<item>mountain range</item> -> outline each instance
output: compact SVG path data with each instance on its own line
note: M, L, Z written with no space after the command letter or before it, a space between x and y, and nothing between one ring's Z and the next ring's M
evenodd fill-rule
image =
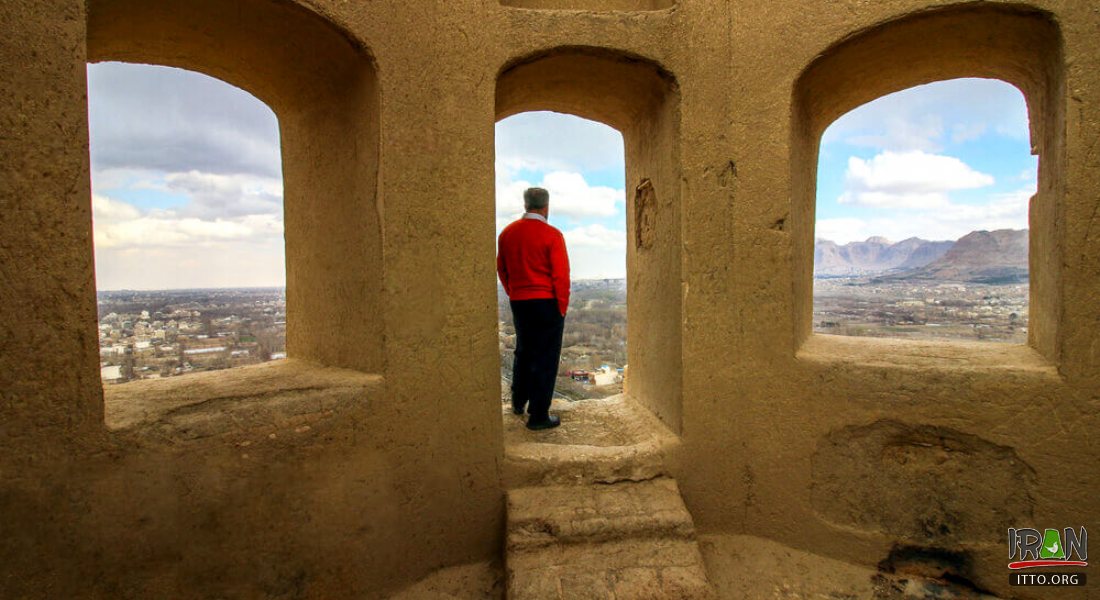
M897 242L892 242L882 237L871 237L864 241L841 245L828 240L818 239L815 243L815 277L863 276L890 281L915 280L935 280L977 283L1015 283L1028 281L1028 231L1003 229L994 231L973 231L955 241L931 241L913 237Z

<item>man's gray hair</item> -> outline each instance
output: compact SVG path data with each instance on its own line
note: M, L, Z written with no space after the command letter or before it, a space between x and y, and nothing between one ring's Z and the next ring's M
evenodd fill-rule
M526 210L530 210L541 209L547 207L549 202L549 193L546 189L538 187L531 187L524 190L524 206Z

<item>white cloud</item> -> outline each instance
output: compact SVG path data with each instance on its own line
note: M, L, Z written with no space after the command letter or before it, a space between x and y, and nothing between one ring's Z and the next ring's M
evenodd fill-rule
M550 222L561 229L565 235L574 279L625 277L626 236L624 231L607 228L605 224L625 223L625 190L589 184L594 176L604 180L624 170L624 148L621 134L611 127L574 116L548 112L528 112L499 121L496 127L496 223L498 231L522 215L523 209L522 193L534 184L550 191Z
M939 208L947 205L949 201L946 195L941 193L891 193L868 191L864 191L856 193L845 192L837 201L842 204L851 204L868 207L885 208L918 209L928 209Z
M625 205L625 191L603 186L589 186L581 174L557 171L546 174L541 184L551 193L552 210L572 217L609 217L618 213L618 205Z
M120 221L140 218L140 213L135 206L119 201L113 200L103 195L93 194L92 200L94 219L96 222L103 221L107 222Z
M603 186L590 186L582 175L575 172L555 171L546 174L537 185L546 188L550 193L550 217L560 216L575 219L609 217L619 214L621 206L625 205L625 191ZM514 181L509 178L507 171L498 169L497 176L496 207L498 216L516 217L523 212L523 191L534 184L522 180Z
M845 175L845 189L837 201L841 204L885 208L924 209L945 207L949 202L947 192L958 190L985 187L995 183L992 176L974 170L957 158L918 151L900 153L885 151L868 160L850 157Z
M1027 108L1020 90L1001 80L963 78L930 83L883 96L854 109L839 118L828 127L822 138L823 145L841 141L886 150L904 151L909 150L939 151L944 143L944 132L950 132L952 142L959 143L975 139L991 131L1006 137L1025 140L1029 137Z
M1029 201L1036 188L1030 187L1007 193L991 195L985 203L977 204L946 203L931 211L902 213L887 211L870 218L857 218L851 217L820 219L816 223L815 237L845 243L864 240L872 236L882 236L895 241L915 237L931 240L954 240L974 230L1023 229L1028 228L1028 211Z
M285 282L280 144L277 119L271 109L243 90L202 74L173 68L116 63L89 65L89 123L97 284L101 289L281 285ZM169 204L174 208L149 209Z
M818 200L836 200L840 206L822 203L820 214L831 215L816 221L815 236L843 243L880 236L895 240L916 237L936 240L957 239L973 230L1028 228L1028 201L1035 188L1034 168L1016 172L1021 162L1014 156L1003 163L985 166L986 173L971 167L997 143L1014 152L1022 146L1015 141L1006 144L1004 137L1027 140L1029 119L1021 91L1002 81L985 79L956 79L919 86L878 98L838 118L823 135L820 155L835 164L835 157L849 156L843 143L877 148L872 159L849 158L840 191L832 188ZM825 186L835 185L838 173L821 173ZM1004 186L1028 186L1008 194Z
M542 172L549 171L564 171L587 172L609 169L624 169L624 150L622 136L618 131L601 123L566 114L541 111L517 114L497 123L495 139L498 172L502 166L514 172L523 169Z
M191 201L183 210L184 214L207 218L216 217L233 217L254 214L282 215L282 184L280 179L260 177L243 174L225 175L193 171L170 173L164 177L166 191L188 196Z
M93 209L97 288L102 289L163 289L201 287L239 287L285 285L284 248L281 221L274 215L258 214L229 218L206 219L181 216L172 210L153 210L144 212L132 205L97 193L93 198Z
M583 246L595 248L616 249L625 249L625 231L612 230L600 224L595 224L575 228L562 232L569 247L578 247Z
M626 274L626 231L610 229L600 224L572 228L563 232L570 258L571 277L575 279L625 278Z
M192 248L216 242L279 239L282 232L282 222L273 215L254 214L231 219L218 218L204 219L193 217L183 217L171 210L156 210L143 213L132 205L101 195L94 195L93 201L94 237L97 249L122 248Z
M193 245L183 249L176 247L155 247L95 248L97 287L102 290L123 289L171 289L205 287L252 287L285 285L285 273L282 239L226 241L213 245Z
M979 139L986 131L988 127L984 122L977 122L973 123L958 123L953 126L951 138L953 143L962 143Z
M815 239L821 239L828 240L843 244L853 241L860 241L877 234L866 234L868 224L864 219L845 217L841 218L818 219L815 223Z
M895 116L887 117L878 128L879 132L874 134L865 133L852 136L844 140L853 145L905 151L910 150L919 150L934 151L940 148L938 140L943 136L943 124L940 116L926 115L919 117L913 117L908 119Z
M279 131L276 117L272 110L252 95L223 81L193 71L161 66L107 62L88 65L88 102L91 161L93 172L112 169L143 169L166 172L194 169L215 173L245 173L278 178L281 173Z

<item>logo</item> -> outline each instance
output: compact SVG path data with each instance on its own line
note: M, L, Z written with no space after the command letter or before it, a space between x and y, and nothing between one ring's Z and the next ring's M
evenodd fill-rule
M1047 528L1041 533L1034 528L1008 529L1009 559L1018 559L1008 564L1008 568L1015 570L1042 567L1077 566L1082 567L1087 566L1087 530L1082 526L1078 532L1069 527L1061 531Z
M1087 567L1087 530L1082 526L1078 531L1068 527L1062 530L1050 528L1041 531L1029 528L1008 529L1009 558L1013 561L1008 564L1010 585L1023 586L1080 586L1086 583L1086 574L1079 572L1059 572L1025 573L1020 571L1033 568L1052 567Z

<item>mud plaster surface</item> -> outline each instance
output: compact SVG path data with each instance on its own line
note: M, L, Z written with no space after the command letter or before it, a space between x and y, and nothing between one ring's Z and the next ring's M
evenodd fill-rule
M926 578L892 574L798 550L759 537L715 534L699 535L699 547L718 600L998 600L993 596ZM486 600L503 598L503 571L498 563L484 562L437 571L391 597L395 600Z
M1004 546L987 531L1015 515L1021 526L1081 526L1100 531L1100 437L1100 68L1100 14L1090 2L703 0L653 2L614 0L453 0L446 2L303 0L45 0L0 3L0 447L0 594L11 597L338 598L386 594L440 568L498 557L503 533L503 491L513 476L629 479L674 474L699 531L749 534L839 560L875 566L913 535L932 498L943 503L978 585L1006 593ZM254 93L276 111L283 146L290 356L383 378L385 385L345 380L263 393L277 410L229 393L153 400L108 427L97 372L94 274L87 143L87 61L132 60L200 70ZM921 83L964 76L1004 78L1025 92L1039 165L1039 190L1031 204L1032 340L1024 349L828 341L810 334L814 189L819 134L838 114L880 95ZM609 123L625 134L627 202L644 179L652 182L653 199L639 225L652 245L629 248L630 395L676 436L676 452L606 432L578 452L560 444L529 445L526 457L506 446L500 411L494 256L493 130L496 119L523 110L560 110ZM883 437L851 434L886 420L964 444L940 464L935 441L882 455ZM887 511L829 504L813 491L845 481L863 498L877 490L901 502ZM1022 477L1011 455L1035 473L1031 510L1010 501L992 518L959 507L991 505ZM814 457L832 456L851 469L823 472ZM939 476L976 479L948 490ZM1079 600L1088 590L1066 588L1058 597ZM880 475L863 466L892 456ZM142 429L145 417L169 429Z
M905 542L939 548L949 548L973 542L997 543L1011 525L1030 521L1034 516L1035 472L1009 448L995 445L981 438L945 428L907 425L886 419L866 426L842 429L823 439L813 457L813 504L823 517L837 523L876 532L883 531Z
M927 578L884 573L866 567L843 562L795 549L759 537L713 534L700 536L699 544L707 567L708 574L720 600L998 600L994 596Z
M434 572L390 597L390 600L502 600L504 596L504 574L499 562L492 561L456 566Z

